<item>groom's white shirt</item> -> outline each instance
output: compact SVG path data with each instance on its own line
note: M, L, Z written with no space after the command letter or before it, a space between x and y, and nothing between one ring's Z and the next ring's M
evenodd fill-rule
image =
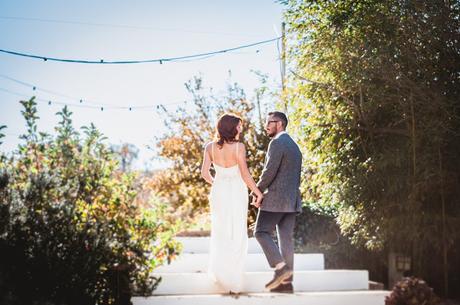
M288 132L284 131L280 131L282 132L277 133L273 139L278 139L282 134L286 134Z

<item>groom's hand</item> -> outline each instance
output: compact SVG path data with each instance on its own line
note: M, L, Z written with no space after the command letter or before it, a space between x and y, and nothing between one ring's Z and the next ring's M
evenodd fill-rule
M257 196L253 196L252 199L251 205L255 206L256 208L260 208L262 201L262 196L258 197Z

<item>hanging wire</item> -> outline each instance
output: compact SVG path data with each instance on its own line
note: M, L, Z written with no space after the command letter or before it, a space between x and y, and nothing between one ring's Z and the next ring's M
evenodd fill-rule
M98 27L123 28L137 30L150 30L157 31L176 32L180 32L193 34L212 35L238 36L253 37L260 36L260 34L250 33L231 33L227 32L207 31L198 31L186 29L174 28L167 28L146 26L134 25L122 24L102 23L90 22L55 19L33 18L26 17L8 16L0 16L0 19L6 20L21 21L27 21L45 23L67 24L74 25L78 25Z
M19 80L9 76L2 74L0 74L0 77L14 82L30 88L32 88L33 91L41 91L45 93L48 93L53 95L71 99L75 99L76 98L54 91L50 90L40 87L37 86L24 81Z
M277 37L271 39L257 42L232 48L216 51L198 54L175 57L157 59L137 60L113 61L107 61L103 59L97 60L91 60L69 59L58 58L24 53L2 49L0 49L0 52L12 55L31 58L38 59L46 61L51 61L72 63L89 64L131 64L152 63L156 62L162 64L166 62L171 62L188 59L189 60L199 58L206 56L221 54L238 50L248 48L255 46L269 43L274 41L278 41L281 37Z
M35 100L50 105L57 105L73 107L95 109L99 109L100 111L109 110L130 110L128 111L137 110L157 110L161 108L165 108L166 106L170 106L184 104L186 103L186 101L167 103L158 103L146 106L107 106L106 104L102 104L96 105L97 104L88 105L80 103L69 103L53 100L55 99L44 99L36 96ZM30 95L24 94L0 87L0 91L6 92L6 93L18 96L25 98L30 98Z
M57 96L67 98L79 102L79 104L71 103L66 103L69 105L80 107L86 106L90 105L95 107L92 108L99 108L103 107L106 109L127 109L131 111L133 110L146 109L152 109L159 105L158 104L138 105L139 106L134 105L128 106L113 106L110 104L103 103L91 102L86 99L78 98L74 97L58 92L46 89L21 80L16 79L6 75L0 74L0 77L14 82L30 88L34 91L40 91ZM170 103L166 105L175 105L184 103L182 102L178 102L176 103ZM10 93L14 92L7 89L3 89L1 90ZM25 94L16 93L14 94L20 94L22 97ZM61 102L63 104L67 104L62 102Z

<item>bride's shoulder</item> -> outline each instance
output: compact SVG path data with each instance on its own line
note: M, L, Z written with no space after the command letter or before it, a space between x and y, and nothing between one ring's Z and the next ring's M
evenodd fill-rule
M206 149L207 150L212 148L212 144L213 146L215 142L214 141L210 141L212 142L209 142L204 145L204 149Z
M238 150L238 151L243 152L247 151L246 150L246 147L244 143L240 142L237 142L233 145L236 145Z

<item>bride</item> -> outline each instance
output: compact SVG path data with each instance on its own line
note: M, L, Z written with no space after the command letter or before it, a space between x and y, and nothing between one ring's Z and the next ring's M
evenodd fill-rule
M214 281L218 283L222 289L231 293L238 293L243 290L244 268L248 245L247 224L248 198L247 186L257 197L254 205L259 207L263 197L261 193L249 172L246 161L246 150L244 144L239 142L242 129L242 118L232 114L223 114L218 121L216 131L216 140L207 144L205 148L201 173L203 178L212 185L209 197L210 202L211 220L210 259L208 273ZM211 163L216 171L213 178L210 172Z

